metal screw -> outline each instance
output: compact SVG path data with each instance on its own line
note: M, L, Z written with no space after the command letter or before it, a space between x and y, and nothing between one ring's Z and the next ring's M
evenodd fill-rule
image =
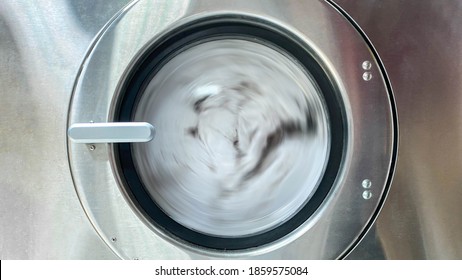
M369 190L365 190L362 194L363 199L367 200L371 198L372 196L372 192Z
M371 62L366 60L366 62L365 60L362 64L362 68L365 70L370 70L372 66Z
M94 151L96 148L96 146L94 145L89 145L89 147L90 151Z
M369 81L372 79L372 75L371 72L364 72L362 78L364 79L362 80Z
M117 238L116 237L112 237L111 240L112 242L116 242L117 240Z
M366 179L362 181L362 187L366 189L372 188L371 187L372 183L371 182L369 179Z

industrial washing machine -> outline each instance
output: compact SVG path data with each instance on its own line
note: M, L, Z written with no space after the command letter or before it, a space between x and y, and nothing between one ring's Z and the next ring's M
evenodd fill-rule
M38 1L27 3L6 0L0 3L1 156L0 259L447 259L462 258L462 179L459 171L462 164L462 107L460 89L462 34L462 1L248 1L175 0L103 1Z

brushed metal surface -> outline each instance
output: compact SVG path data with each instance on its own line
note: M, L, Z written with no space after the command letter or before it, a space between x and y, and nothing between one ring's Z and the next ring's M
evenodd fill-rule
M400 146L396 174L387 200L374 228L351 254L348 258L433 259L462 259L462 78L462 1L409 1L391 0L387 1L371 0L354 1L336 0L338 4L346 10L362 28L375 46L386 68L394 90L400 126Z
M24 1L2 0L0 4L0 111L2 115L0 119L0 259L18 259L116 258L97 236L83 213L74 191L69 171L66 153L66 114L74 79L92 39L101 28L129 0L109 1L74 0L60 1ZM462 1L421 1L335 0L357 21L376 47L386 67L394 88L400 124L400 152L396 175L386 204L376 223L349 258L462 258L462 185L462 106L461 83L462 65L459 60L462 55Z
M90 0L74 1L9 1L1 0L0 5L0 110L0 259L78 259L111 258L115 257L94 232L77 199L69 170L66 148L66 128L67 110L75 78L85 54L93 38L112 16L129 1L94 1Z

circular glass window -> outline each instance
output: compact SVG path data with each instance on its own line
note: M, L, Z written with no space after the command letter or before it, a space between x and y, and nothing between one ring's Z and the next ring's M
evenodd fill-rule
M134 121L142 121L156 124L157 138L151 142L133 144L133 158L137 172L150 196L165 213L181 225L205 234L226 237L245 236L263 232L282 224L300 210L309 200L320 182L328 159L330 138L327 112L318 87L312 77L292 58L287 54L260 43L239 39L219 39L200 43L182 51L166 62L147 84L137 104L134 114Z
M360 31L337 10L324 1L290 1L282 6L276 1L230 3L226 1L202 1L204 5L187 5L182 1L155 1L157 9L152 9L153 1L135 1L105 27L86 56L74 86L68 117L68 145L69 161L76 190L87 216L103 240L121 258L159 259L247 258L326 259L344 257L359 241L374 220L385 198L394 168L397 145L397 128L391 91L381 64ZM157 133L153 140L145 134L147 127L152 137L153 125ZM370 66L366 71L363 66L366 61ZM363 79L365 71L372 78ZM366 189L362 183L371 182Z
M156 125L156 138L149 143L115 144L119 169L133 203L155 226L176 237L194 244L215 249L243 249L267 244L285 236L305 222L321 204L332 186L338 172L343 153L344 133L342 109L329 78L307 49L285 32L280 32L272 27L235 19L220 19L197 22L177 29L154 42L133 65L120 91L115 120L123 122L146 122Z

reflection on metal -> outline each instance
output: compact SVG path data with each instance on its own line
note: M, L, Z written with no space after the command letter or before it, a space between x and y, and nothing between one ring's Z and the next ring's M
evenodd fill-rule
M68 130L68 135L71 140L76 143L121 143L144 142L148 142L153 139L155 132L154 128L150 123L142 122L128 122L126 123L80 123L71 125Z
M395 178L386 202L373 228L349 256L354 259L375 258L404 259L462 259L462 220L459 215L462 211L462 133L462 65L459 60L462 55L462 1L407 1L393 0L385 1L373 0L352 1L346 0L335 0L354 20L362 28L374 45L386 69L393 88L399 121L400 133L400 143Z
M25 1L4 0L0 2L0 81L1 95L0 114L0 259L105 259L116 257L95 233L94 229L88 221L76 196L68 165L66 141L67 111L75 79L87 50L96 34L129 0L104 1L83 0L57 1Z

